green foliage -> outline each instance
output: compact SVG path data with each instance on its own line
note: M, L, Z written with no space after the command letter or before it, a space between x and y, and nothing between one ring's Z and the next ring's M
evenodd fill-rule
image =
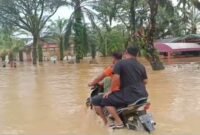
M0 19L1 23L9 23L9 24L17 27L31 33L33 37L34 42L33 47L33 64L37 64L37 42L40 35L41 30L42 30L49 19L55 14L57 10L61 5L65 3L65 0L17 0L0 0Z
M100 39L99 42L100 42L99 51L103 54L105 54L106 52L104 51L107 51L108 56L109 55L110 55L114 52L120 51L118 52L120 52L124 50L125 49L124 45L127 37L126 36L125 34L124 36L124 30L119 25L114 27L112 27L110 32L107 32L105 29L103 33L102 31L102 35L104 36L104 40L105 42L105 38L107 42L106 41L106 46L104 42L102 43ZM105 46L106 48L105 50Z
M96 16L96 15L88 6L94 5L96 3L95 1L93 2L89 0L73 0L75 1L71 1L69 4L74 10L72 13L70 18L66 27L65 35L65 39L64 43L65 45L65 49L67 49L68 48L70 43L69 42L70 39L73 38L75 45L76 61L79 62L80 62L80 58L81 60L87 53L89 49L88 42L88 40L87 23L85 22L86 18L87 17L92 25L92 27L98 31L98 29L94 19Z
M199 10L200 10L200 2L197 0L192 0L193 5Z
M0 56L4 56L9 54L10 53L14 54L14 55L20 51L23 50L24 46L25 45L23 41L15 38L11 37L12 36L8 34L10 33L4 33L0 32Z
M120 7L123 2L124 1L118 0L102 0L97 2L98 4L93 6L93 7L98 13L98 15L103 24L103 26L105 26L108 31L110 26L111 27L114 19L115 20L116 20L118 11L119 11Z

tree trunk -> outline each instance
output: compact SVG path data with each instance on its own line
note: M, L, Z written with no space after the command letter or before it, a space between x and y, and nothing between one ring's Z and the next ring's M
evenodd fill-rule
M106 36L105 43L105 49L104 47L105 51L105 58L108 54L108 48L107 50L108 44L108 38Z
M3 67L6 67L6 61L5 63L6 55L3 55L1 56Z
M130 22L131 25L131 29L132 33L131 31L132 35L130 36L133 38L131 38L133 42L134 45L135 41L134 43L135 39L135 35L134 37L136 31L136 27L135 14L135 4L136 0L131 0L130 13L131 16L130 19L131 24Z
M38 54L39 62L43 62L43 54L42 45L40 43L38 46Z
M197 34L197 28L195 24L193 24L192 27L192 34Z
M150 27L147 38L148 47L147 52L151 55L148 59L151 65L153 70L162 70L164 69L164 65L163 64L160 60L159 55L154 47L154 35L156 31L156 17L158 10L158 1L156 0L148 0L148 3L150 7Z
M13 67L14 61L14 57L13 52L10 52L8 56L9 58L9 63L11 67Z
M76 56L76 63L80 63L81 58L77 53Z
M5 61L6 57L6 55L2 55L1 57L3 62Z
M186 0L182 0L183 6L183 21L185 25L184 31L186 32L184 33L186 36L187 32L187 26L186 26L188 19L187 18L187 14L186 16L187 12L186 7L187 1Z
M32 52L32 56L33 58L32 57L33 61L33 65L36 65L37 63L37 47L38 37L37 36L33 36L33 43L32 50L33 48Z
M97 45L93 44L91 46L91 51L92 59L95 59L96 57L96 46Z
M112 28L111 30L111 26L107 27L106 31L107 29L105 37L105 44L104 49L105 53L104 51L105 56L104 54L105 57L108 56L109 52L110 54L110 50L108 50L108 47L110 43L109 42L109 38L111 34Z
M8 56L9 58L8 57L10 63L11 62L14 60L14 56L12 52L10 52Z
M97 64L96 57L96 45L95 44L91 44L91 52L92 58L89 63L92 64Z
M59 42L60 46L59 44L60 54L60 60L63 61L64 53L64 52L63 48L64 50L63 45L63 39L64 38L60 37L60 44Z
M75 11L76 9L75 16L75 22L74 26L75 38L74 37L75 45L76 61L76 63L80 63L80 61L82 57L82 50L83 52L81 45L82 45L81 40L83 32L82 16L81 5L79 4L81 4L80 0L76 0Z
M19 58L20 62L23 62L24 60L23 55L23 51L21 49L19 52Z

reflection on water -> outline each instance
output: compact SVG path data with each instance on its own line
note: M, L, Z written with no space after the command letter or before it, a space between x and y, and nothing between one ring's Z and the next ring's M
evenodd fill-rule
M85 100L89 94L89 90L87 86L88 81L95 75L101 71L104 67L110 63L111 59L100 60L100 64L96 65L83 64L77 65L62 64L60 63L56 64L46 63L37 67L35 67L30 64L21 65L16 69L4 68L6 69L0 68L0 134L19 135L84 135L134 135L144 135L147 133L140 133L126 130L114 131L114 132L105 128L95 114L91 111L86 109L85 104ZM200 72L199 65L195 63L188 64L167 65L165 71L153 72L145 60L140 60L147 66L149 77L148 91L149 90L151 102L151 111L157 123L155 135L199 135L200 113ZM200 60L199 58L196 62Z

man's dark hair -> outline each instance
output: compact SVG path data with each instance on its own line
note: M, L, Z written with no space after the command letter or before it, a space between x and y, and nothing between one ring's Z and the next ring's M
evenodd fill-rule
M136 57L138 55L139 51L140 50L136 47L128 47L127 49L127 53L131 55Z
M116 52L115 51L112 55L115 59L120 60L122 59L122 53Z

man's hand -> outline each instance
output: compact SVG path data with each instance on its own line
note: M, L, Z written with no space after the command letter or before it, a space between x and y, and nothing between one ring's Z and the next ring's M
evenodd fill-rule
M110 91L106 92L103 96L103 98L108 98L108 96L113 92Z

